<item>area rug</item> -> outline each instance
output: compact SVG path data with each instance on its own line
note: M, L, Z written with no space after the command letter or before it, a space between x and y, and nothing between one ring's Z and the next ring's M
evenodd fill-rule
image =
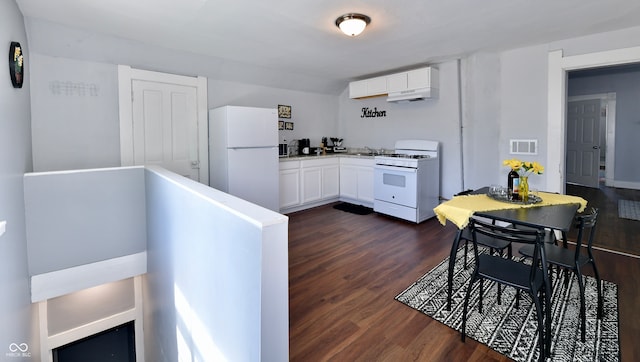
M373 209L361 205L357 205L348 203L342 203L332 206L336 209L347 212L360 215L367 215L372 213Z
M640 201L624 200L619 200L618 207L618 211L620 219L621 218L627 219L636 220L640 221Z
M579 291L576 277L572 275L567 286L564 285L564 271L559 275L554 272L552 299L552 340L550 361L616 361L620 359L618 329L617 284L603 281L604 314L602 320L598 320L596 313L597 308L596 279L591 277L586 277L586 343L580 342ZM519 309L515 307L515 288L503 288L501 305L497 304L495 283L486 281L483 302L483 314L478 313L478 299L479 283L475 283L469 306L469 314L467 322L467 336L516 361L537 361L539 352L538 347L537 323L535 309L530 296L522 292ZM448 258L398 295L395 299L412 308L456 330L461 331L463 305L468 283L474 267L473 253L468 261L468 269L464 268L463 253L459 251L455 265L453 300L451 311L446 311Z

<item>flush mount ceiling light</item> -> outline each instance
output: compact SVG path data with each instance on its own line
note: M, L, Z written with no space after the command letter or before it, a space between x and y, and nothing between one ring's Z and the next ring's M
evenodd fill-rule
M362 14L353 13L349 13L341 16L337 18L335 22L336 26L340 28L343 33L349 36L356 36L360 34L371 21L370 17Z

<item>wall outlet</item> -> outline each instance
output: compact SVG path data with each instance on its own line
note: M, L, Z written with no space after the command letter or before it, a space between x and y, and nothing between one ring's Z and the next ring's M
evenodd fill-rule
M0 221L0 236L1 236L5 233L6 229L6 221L4 220L2 221Z

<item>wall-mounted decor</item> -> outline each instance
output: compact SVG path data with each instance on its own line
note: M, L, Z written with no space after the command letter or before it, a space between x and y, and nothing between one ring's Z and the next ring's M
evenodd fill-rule
M279 118L285 118L290 119L291 117L291 106L285 105L278 105L278 114Z
M284 121L278 121L278 130L284 130Z
M11 42L9 52L9 70L12 83L14 88L21 88L23 83L24 75L24 58L20 44L21 43L15 42Z
M386 117L386 111L382 110L378 111L376 106L372 109L371 109L367 107L364 107L360 110L362 110L361 118L384 117Z
M292 122L285 122L285 129L288 130L293 130L294 128L294 123Z

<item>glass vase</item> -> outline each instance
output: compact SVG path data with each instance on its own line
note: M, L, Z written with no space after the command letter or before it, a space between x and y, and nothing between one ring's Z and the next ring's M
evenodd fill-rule
M521 201L527 204L529 196L529 191L528 176L520 176L519 192Z

